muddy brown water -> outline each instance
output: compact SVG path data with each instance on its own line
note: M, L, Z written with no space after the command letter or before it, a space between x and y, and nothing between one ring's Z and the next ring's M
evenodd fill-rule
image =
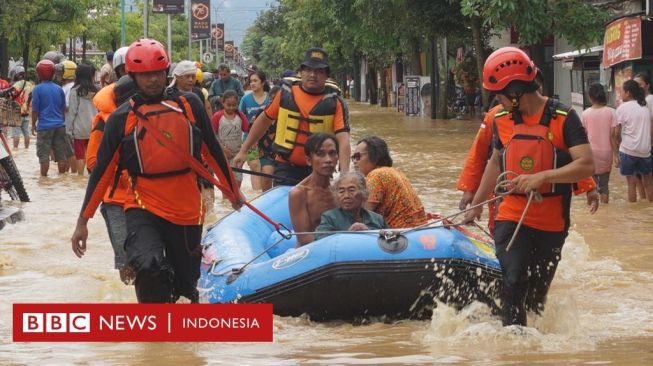
M19 149L14 154L32 201L23 205L26 221L5 227L0 236L0 364L90 364L168 365L236 364L290 365L303 364L356 365L397 364L415 365L448 364L473 365L591 365L600 364L653 366L653 203L626 203L625 180L614 171L611 180L611 202L594 215L588 215L583 196L574 198L572 227L543 317L530 319L530 326L519 332L502 327L483 305L473 304L459 312L441 305L429 321L402 321L389 324L378 322L361 326L337 323L318 324L304 318L274 318L274 343L12 343L12 303L63 302L101 303L136 302L133 288L122 285L113 266L112 252L100 213L89 224L90 237L87 254L81 261L72 254L69 241L83 197L87 177L56 174L54 165L48 178L40 178L34 143L29 150ZM387 139L397 167L405 171L429 211L454 213L461 194L454 187L464 160L479 123L461 120L432 121L420 118L406 118L390 109L351 104L352 141L372 133ZM229 206L218 201L210 222L229 212ZM250 187L245 183L245 195L254 196Z

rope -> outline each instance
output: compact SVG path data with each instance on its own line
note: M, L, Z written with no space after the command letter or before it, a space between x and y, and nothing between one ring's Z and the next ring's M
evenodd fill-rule
M512 246L524 219L528 209L533 199L536 195L536 191L530 191L529 193L529 197L526 205L519 220L511 238L507 246L506 251L506 252L510 250Z
M296 184L300 181L292 178L286 177L270 174L259 172L244 169L236 167L231 167L234 172L238 172L246 174L274 179L287 182L289 183Z
M244 269L263 255L265 254L271 249L275 247L283 241L288 239L284 236L281 237L278 241L271 245L262 252L256 256L251 260L239 268L233 269L232 270L232 275L236 277L236 278L241 274L243 273ZM233 277L232 282L234 278Z

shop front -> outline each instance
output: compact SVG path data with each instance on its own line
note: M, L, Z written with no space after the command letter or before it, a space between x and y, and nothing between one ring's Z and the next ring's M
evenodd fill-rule
M616 106L621 105L622 83L631 79L641 72L651 77L653 73L653 20L647 16L635 15L616 19L607 25L604 38L604 48L602 62L603 69L612 69L607 73L610 77L610 82L604 84L609 85L609 104Z

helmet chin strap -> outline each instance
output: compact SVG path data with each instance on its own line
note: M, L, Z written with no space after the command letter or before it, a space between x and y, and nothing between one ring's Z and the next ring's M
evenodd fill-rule
M513 118L513 120L517 123L523 123L521 112L519 108L520 104L519 102L524 93L516 93L514 94L509 96L512 106L511 110Z

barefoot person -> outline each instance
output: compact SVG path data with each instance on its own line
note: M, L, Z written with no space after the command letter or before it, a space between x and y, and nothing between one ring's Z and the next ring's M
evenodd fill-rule
M338 142L335 136L322 133L317 133L308 138L304 147L306 163L311 169L311 174L294 187L289 194L289 206L292 225L295 232L313 232L320 222L320 218L323 212L336 206L330 187L330 182L338 161ZM302 234L297 236L297 246L305 245L315 240L315 236L311 234Z

